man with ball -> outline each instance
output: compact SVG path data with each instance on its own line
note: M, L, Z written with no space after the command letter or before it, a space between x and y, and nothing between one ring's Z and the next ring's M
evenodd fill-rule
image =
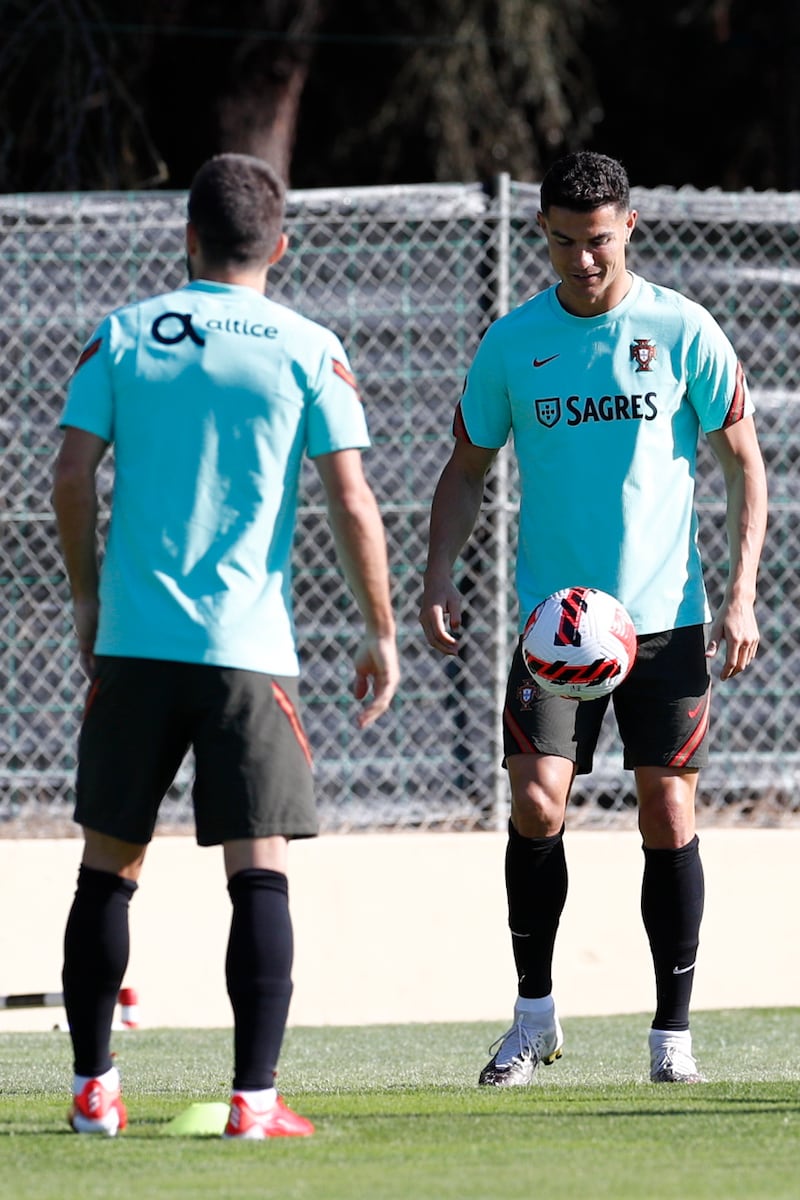
M521 481L517 583L521 632L529 615L546 597L564 588L598 588L619 600L632 617L638 641L635 665L611 696L627 769L634 771L644 856L641 910L654 961L656 1004L649 1036L650 1078L659 1084L700 1082L688 1024L705 887L694 821L698 770L706 763L710 692L708 661L725 645L722 681L744 671L757 652L756 577L766 524L766 481L746 378L729 341L704 307L628 271L625 253L636 224L626 173L617 160L583 151L556 162L542 182L538 220L558 282L491 325L475 354L455 416L453 451L434 492L421 620L429 644L444 655L458 655L463 601L452 580L452 566L472 530L482 502L485 474L511 434ZM511 664L503 718L505 759L511 787L511 815L505 865L510 930L518 982L513 1021L478 1079L485 1086L529 1084L540 1062L553 1063L562 1053L563 1036L552 993L552 952L568 886L563 838L566 807L575 774L589 772L608 697L577 702L536 686L518 648ZM726 487L730 569L725 593L712 619L703 583L694 501L696 451L701 429L720 464Z

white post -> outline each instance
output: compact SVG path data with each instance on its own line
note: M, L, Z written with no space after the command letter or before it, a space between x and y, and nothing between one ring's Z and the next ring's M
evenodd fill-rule
M508 606L510 573L507 549L509 529L509 482L508 445L498 453L494 466L494 476L496 491L495 548L496 594L495 598L494 677L494 715L493 763L494 779L493 823L496 830L505 831L509 816L509 788L506 771L502 767L503 745L502 715L504 710L506 683L509 664L507 650L509 613ZM493 319L504 315L510 310L510 175L501 172L495 179L495 195L497 215L495 261L496 265L496 287Z

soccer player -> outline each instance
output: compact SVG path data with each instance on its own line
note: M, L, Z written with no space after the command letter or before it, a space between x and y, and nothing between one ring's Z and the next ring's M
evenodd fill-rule
M186 237L190 281L186 287L115 310L102 321L77 360L61 422L64 434L55 469L53 499L71 591L81 662L91 682L80 734L75 813L86 842L65 934L63 988L74 1054L72 1126L77 1132L113 1135L127 1123L118 1074L109 1053L112 1016L129 954L128 911L163 797L189 747L196 757L193 796L198 844L222 846L233 914L225 966L234 1024L234 1072L226 1136L248 1138L311 1134L312 1124L285 1106L273 1082L290 1002L293 939L287 893L287 842L317 832L309 746L298 703L298 662L291 610L290 557L302 456L313 458L322 482L339 559L366 628L353 662L361 728L387 711L399 678L384 529L376 501L362 471L361 450L370 443L363 408L343 346L332 332L264 296L268 270L285 252L284 185L268 165L247 155L223 154L202 165L191 186ZM109 445L114 446L114 488L110 527L101 573L96 556L97 469Z
M624 168L608 156L582 151L559 160L543 178L538 219L558 282L491 325L476 352L454 417L454 447L435 490L420 620L430 645L444 655L458 654L463 604L450 572L480 510L486 473L511 434L521 480L517 585L521 629L535 604L563 586L591 586L613 594L628 608L637 629L638 657L631 674L612 696L627 769L634 770L644 857L641 909L655 968L656 1007L649 1035L650 1077L654 1082L693 1083L700 1080L689 1029L689 1009L704 897L704 880L694 823L698 770L706 763L710 692L707 660L727 646L720 678L729 680L747 668L757 651L756 578L766 521L766 483L746 380L735 353L718 325L699 304L629 272L625 252L637 221ZM551 958L568 887L563 823L574 775L589 772L607 699L579 703L540 692L532 683L517 649L511 664L503 717L505 758L512 795L505 868L509 921L518 985L512 1025L497 1041L479 1084L502 1087L528 1084L540 1063L553 1063L562 1053L563 1036L552 993ZM730 570L725 592L711 623L698 550L694 496L696 447L701 428L720 463L726 487Z

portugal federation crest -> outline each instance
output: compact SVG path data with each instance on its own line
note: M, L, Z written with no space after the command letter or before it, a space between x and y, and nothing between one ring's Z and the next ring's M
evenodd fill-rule
M657 349L654 343L650 339L644 338L636 338L631 345L630 350L630 358L637 363L636 372L648 371L652 370L650 364L657 358Z
M537 418L540 423L549 428L554 426L558 423L561 413L561 404L559 396L549 398L537 399L535 402L535 409Z

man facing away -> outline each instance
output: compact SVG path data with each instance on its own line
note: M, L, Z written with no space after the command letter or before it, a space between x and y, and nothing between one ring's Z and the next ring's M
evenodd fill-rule
M486 472L511 433L521 481L517 575L520 627L541 599L566 586L591 586L617 596L633 616L638 638L637 663L612 698L627 769L634 770L644 857L641 909L654 963L657 1003L649 1035L650 1077L654 1082L693 1083L700 1080L689 1029L689 1010L704 898L704 880L694 823L698 770L706 763L710 686L707 660L725 643L722 681L740 674L757 654L758 633L754 609L757 570L766 523L766 482L745 377L732 347L711 315L695 302L629 272L625 252L637 220L624 167L607 156L582 151L556 162L542 181L539 221L558 282L491 325L477 350L454 420L455 444L434 493L421 619L429 644L444 655L457 654L463 604L450 573L479 513ZM528 1084L540 1062L553 1063L562 1053L563 1036L552 994L552 955L568 882L563 840L566 808L575 773L588 773L608 699L577 703L533 689L518 646L510 669L503 718L505 759L512 794L505 868L509 921L519 986L511 1028L497 1041L479 1084L498 1087ZM725 481L730 565L727 587L711 624L698 549L694 494L696 447L701 428L720 464Z
M129 954L128 912L162 800L190 746L196 755L193 800L198 844L221 845L233 911L225 967L234 1025L234 1066L227 1136L247 1138L310 1134L314 1127L284 1104L273 1083L290 1001L293 942L286 878L288 841L317 833L309 746L300 714L290 586L290 557L302 458L310 455L321 477L340 563L366 628L355 656L354 696L365 702L357 719L363 729L388 709L399 675L383 523L362 469L361 450L369 444L364 412L344 350L332 332L264 296L268 270L285 252L284 186L268 165L247 155L223 154L202 165L190 189L186 238L190 283L176 291L124 307L106 316L85 346L71 380L61 424L65 432L55 468L53 499L72 596L81 662L91 684L80 734L75 813L86 842L65 934L63 988L74 1054L72 1126L79 1133L117 1134L127 1118L110 1052L111 1020ZM99 575L96 554L97 468L111 443L115 453L115 483L105 559Z

